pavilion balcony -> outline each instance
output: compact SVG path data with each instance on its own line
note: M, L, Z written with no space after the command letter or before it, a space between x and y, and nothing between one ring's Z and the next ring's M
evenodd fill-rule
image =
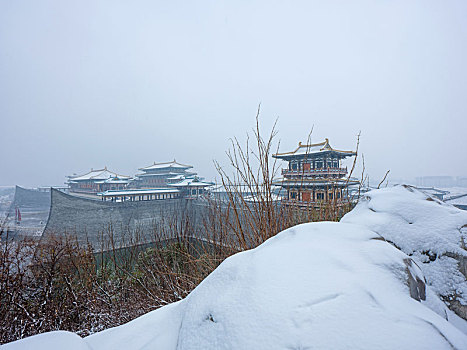
M299 170L293 170L286 168L287 169L282 169L281 174L285 176L321 176L328 175L343 174L343 175L347 174L347 167L343 168L329 168L311 169L307 170L303 169Z

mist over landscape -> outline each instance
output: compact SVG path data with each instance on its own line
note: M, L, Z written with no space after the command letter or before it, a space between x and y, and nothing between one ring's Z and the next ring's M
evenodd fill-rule
M83 173L106 166L116 172L132 176L140 168L156 162L177 161L194 165L197 171L208 180L219 178L212 161L226 162L225 154L231 137L243 138L253 127L257 107L261 102L261 123L267 133L277 118L281 152L293 151L300 141L305 142L313 126L312 142L321 142L327 137L336 149L354 149L357 134L361 131L361 151L365 156L366 169L371 179L379 180L390 169L390 178L410 180L418 176L445 175L457 177L467 175L466 149L467 105L467 22L465 16L467 5L464 1L363 1L243 2L205 1L193 3L180 1L164 2L140 1L133 3L122 2L0 1L0 110L2 155L0 185L47 186L64 184L67 175Z
M0 349L5 350L246 350L316 349L321 350L467 350L467 1L404 0L220 1L0 0Z

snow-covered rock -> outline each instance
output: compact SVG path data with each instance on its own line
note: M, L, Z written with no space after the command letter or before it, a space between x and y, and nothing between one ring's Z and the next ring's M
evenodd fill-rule
M53 332L5 345L5 349L61 349L66 336L68 349L120 349L124 350L153 349L175 350L198 349L467 349L467 335L459 331L466 325L464 321L452 315L429 286L425 285L425 278L419 266L435 276L435 281L444 273L441 257L449 257L447 253L462 256L463 250L458 241L461 233L457 231L464 218L456 209L426 198L424 194L402 187L367 193L367 198L339 223L324 222L304 224L285 230L255 249L237 254L227 259L185 299L152 312L124 325L100 332L83 339L66 332ZM425 250L433 252L437 258L429 264L424 264L421 259ZM386 240L415 256L415 261ZM431 282L438 294L443 282ZM49 342L42 347L41 339ZM434 264L429 270L424 265Z
M404 185L367 192L354 209L343 217L341 222L359 224L376 232L392 243L414 259L421 268L429 284L437 295L443 298L458 315L467 320L467 251L464 246L467 239L467 212L444 203L412 187Z
M348 224L323 222L296 226L281 233L256 249L236 255L227 260L202 283L187 299L178 340L178 349L368 349L467 348L467 337L442 318L410 296L409 278L416 280L424 279L421 272L406 255L383 240L372 231Z

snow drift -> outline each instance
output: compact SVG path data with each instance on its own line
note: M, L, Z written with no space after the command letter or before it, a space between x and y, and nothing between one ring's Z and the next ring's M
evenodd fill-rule
M467 320L467 251L464 246L467 239L467 212L440 201L410 186L398 186L394 187L371 191L366 194L352 211L344 216L341 222L359 224L376 232L407 254L420 266L427 280L433 291L450 305L451 309L463 318Z
M446 233L446 227L457 227L462 215L448 207L432 222L435 238L428 237L422 242L410 236L422 234L418 230L430 229L430 222L426 225L411 218L432 209L417 207L422 201L442 207L443 205L422 198L422 194L402 188L370 192L365 201L339 223L322 222L299 225L284 231L255 249L237 254L227 259L185 299L152 312L124 325L100 332L83 339L66 332L52 332L7 344L4 349L49 349L53 348L90 349L291 349L467 349L467 336L446 320L447 310L427 284L419 265L406 254L380 236L392 232L391 242L401 239L397 246L412 252L429 250L439 255L454 251L460 255L464 252L453 242L460 237L453 230ZM417 230L403 231L406 217ZM382 229L393 220L393 230ZM377 205L371 202L378 196ZM409 201L404 209L399 207ZM373 217L371 213L380 213Z

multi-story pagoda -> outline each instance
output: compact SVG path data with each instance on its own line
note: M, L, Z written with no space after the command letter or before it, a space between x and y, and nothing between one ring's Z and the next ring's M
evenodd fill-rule
M274 154L273 157L284 160L288 162L288 167L282 170L283 179L278 185L282 186L286 191L285 203L294 205L305 206L319 206L327 202L341 203L347 198L344 189L349 186L358 184L358 181L347 178L347 168L341 166L341 161L348 157L356 156L356 153L352 151L344 151L333 149L329 143L329 139L325 139L325 141L321 143L305 145L300 142L298 148L291 152Z
M181 164L174 160L173 162L157 163L138 169L144 173L137 174L135 179L131 185L137 188L144 188L167 187L171 184L176 183L188 178L194 178L197 174L188 170L194 166Z
M110 171L106 167L103 169L94 170L82 175L78 175L68 176L68 184L70 192L83 193L95 194L98 192L109 190L121 190L126 188L131 178L130 176L120 175L114 172Z

